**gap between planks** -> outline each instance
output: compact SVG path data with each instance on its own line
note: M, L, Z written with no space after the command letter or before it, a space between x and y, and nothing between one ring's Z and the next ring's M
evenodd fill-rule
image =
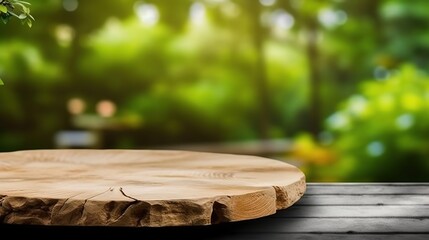
M429 206L294 206L285 211L280 211L271 217L282 218L305 217L313 217L322 218L327 217L334 218L332 217L345 218L364 217L369 218L374 217L381 218L385 217L394 218L429 218Z
M429 195L370 195L367 194L363 195L304 195L294 206L414 206L429 206Z
M307 184L307 190L305 195L309 196L310 195L429 195L429 185L421 185L417 186L413 185L408 186L406 185L400 185L396 186L390 185L345 185L341 184L333 185L321 185Z

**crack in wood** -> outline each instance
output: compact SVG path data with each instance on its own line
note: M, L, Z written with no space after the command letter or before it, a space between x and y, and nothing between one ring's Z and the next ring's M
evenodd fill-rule
M78 222L82 222L84 220L82 220L85 210L85 206L88 200L87 198L82 205L80 213L80 217Z
M277 209L281 209L289 205L290 205L289 198L287 191L283 188L278 186L273 186L274 189L276 194L276 205Z
M94 195L84 200L84 204L83 202L81 209L80 210L80 217L78 221L79 222L83 224L83 219L85 211L85 206L90 199L94 198L103 194L110 191L113 191L114 188L113 187L109 187L108 189L100 193Z
M119 211L121 212L119 216L113 219L109 219L108 221L112 224L116 224L126 218L131 219L133 214L135 214L135 210L131 209L134 205L141 203L144 203L140 201L132 201L134 202L130 202L121 210ZM142 221L145 216L146 218L146 214L142 216L136 217L135 220L134 226L141 226L140 221ZM147 211L149 211L150 207L150 204L147 203L148 205Z
M211 225L212 224L216 224L224 222L229 222L230 220L227 216L227 214L226 213L228 208L227 205L222 203L218 201L214 201L212 205L212 212L210 220Z
M108 189L100 193L96 194L95 195L90 197L84 200L86 201L99 196L104 194L110 191L113 191L114 189L113 187L109 187Z
M122 186L121 188L120 186L119 190L123 196L124 196L135 201L139 201L141 200L132 197L124 193Z
M125 215L127 211L130 207L138 202L139 201L136 201L129 203L122 212L119 217L115 219L115 223L117 221Z
M83 193L79 193L74 195L73 195L70 197L65 199L65 200L62 204L59 210L57 211L60 212L63 210L63 209L65 205L70 199L75 197ZM57 203L58 204L60 201L57 202Z

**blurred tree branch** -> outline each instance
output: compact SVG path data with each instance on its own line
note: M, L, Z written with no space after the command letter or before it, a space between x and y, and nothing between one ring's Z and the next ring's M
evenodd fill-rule
M23 24L27 24L30 28L31 27L34 20L34 17L29 13L31 12L29 7L31 4L27 2L18 0L0 0L0 18L2 22L6 24L9 20L11 17L15 17L19 19L20 19Z
M32 25L32 24L35 19L34 18L30 13L31 12L29 7L31 4L27 2L18 0L0 0L0 19L4 24L8 23L8 22L11 17L15 17L19 19L20 19L23 24L27 24L31 29ZM4 85L4 84L0 77L0 85Z

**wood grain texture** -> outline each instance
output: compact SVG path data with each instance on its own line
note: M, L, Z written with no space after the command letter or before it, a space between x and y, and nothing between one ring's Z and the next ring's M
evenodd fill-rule
M307 190L306 195L369 195L367 194L374 195L423 195L421 194L429 195L429 184L425 183L419 184L414 183L412 184L401 184L395 185L391 183L389 184L313 184L309 185Z
M275 234L266 233L262 234L246 234L234 235L216 239L229 240L260 240L264 239L275 240L387 240L385 239L394 240L425 240L429 239L429 234Z
M247 223L246 227L239 228L234 231L241 233L256 233L260 234L267 233L319 233L356 234L380 234L384 233L397 234L429 234L429 218L381 218L377 217L373 218L354 218L356 217L328 218L281 218L269 217L261 221L254 221Z
M416 206L412 205L404 206L365 206L319 206L295 206L287 211L282 211L272 217L289 218L295 217L312 218L351 218L408 218L412 217L417 218L429 218L429 206Z
M0 154L0 222L11 224L58 225L87 226L148 226L152 227L192 225L204 225L253 219L274 214L277 210L287 208L297 201L304 193L306 187L304 174L293 166L277 161L258 157L176 151L84 150L42 150L38 151L25 151Z
M409 205L422 206L426 205L429 206L429 195L366 195L358 195L360 196L352 195L305 195L294 205L305 206L360 206L364 207L369 206L396 206Z

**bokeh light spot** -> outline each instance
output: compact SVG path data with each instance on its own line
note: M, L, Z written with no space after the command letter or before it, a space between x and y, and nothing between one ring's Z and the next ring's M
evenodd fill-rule
M153 26L157 24L159 20L160 16L158 9L155 5L151 4L140 3L135 5L135 11L141 23L148 26Z
M396 125L399 129L404 130L411 128L414 124L414 116L410 114L403 114L396 118Z
M205 22L206 16L206 10L205 6L202 3L196 2L190 7L190 11L189 15L191 23L195 25L200 25Z
M350 125L350 121L348 117L344 114L340 113L335 113L327 119L327 121L328 125L334 129L338 129L339 130L344 129Z
M373 157L377 157L382 155L385 151L385 147L384 144L378 141L375 141L368 144L367 148L367 152L369 156Z
M96 107L97 113L101 116L107 118L114 116L116 112L116 104L113 102L109 100L103 100L98 103Z
M327 28L334 28L344 24L347 22L348 17L346 12L342 10L324 9L322 9L318 14L318 19L321 24Z
M69 100L67 104L67 108L70 114L75 115L77 115L81 114L85 111L86 105L86 104L82 99L78 98L73 98Z
M67 12L71 12L76 11L79 6L79 4L78 0L63 0L63 6L64 10L69 11Z
M264 6L273 6L276 2L276 0L259 0L260 4Z

